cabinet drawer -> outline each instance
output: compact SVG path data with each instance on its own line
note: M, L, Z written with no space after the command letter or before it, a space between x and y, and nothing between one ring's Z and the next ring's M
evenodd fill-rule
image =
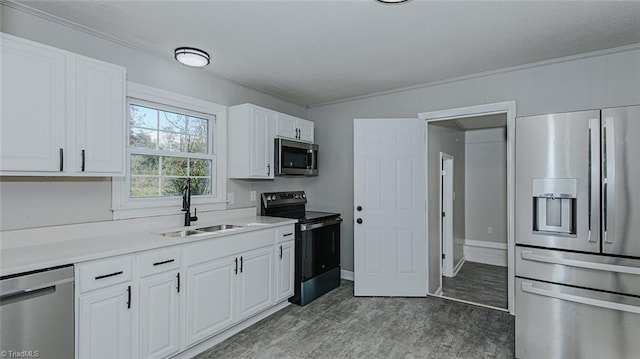
M290 225L282 227L276 229L276 243L279 243L287 241L294 240L295 238L295 229L294 225Z
M91 262L83 263L78 265L80 293L83 293L98 289L129 281L132 279L132 256L128 255L113 258L103 259Z
M145 252L140 255L140 261L141 275L142 277L177 269L180 267L180 248L176 246L177 247L162 248L162 249Z

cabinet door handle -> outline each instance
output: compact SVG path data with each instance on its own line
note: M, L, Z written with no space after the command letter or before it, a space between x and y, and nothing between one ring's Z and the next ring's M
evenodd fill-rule
M85 153L85 149L81 150L81 171L84 172L85 170L85 160L86 156Z
M180 273L177 273L176 278L177 276L177 285L176 290L177 288L177 293L180 293Z
M281 244L279 250L280 248L280 252L279 257L281 260L283 257L283 247Z
M270 164L267 164L267 169L268 171L267 176L270 176Z
M96 280L102 279L119 275L123 274L123 271L120 271L112 273L109 274L96 276L95 279Z
M153 263L153 266L156 266L165 264L170 263L175 261L175 259L170 259L168 260L162 261Z
M243 271L243 258L241 255L240 260L240 273L244 272Z
M287 237L293 235L293 232L288 233L284 234L283 233L283 237Z
M235 267L234 271L237 276L238 272L238 259L236 256L235 261Z
M127 289L128 296L127 303L127 308L130 309L131 307L131 286L129 285Z
M63 148L60 148L59 151L59 170L61 173L64 169L64 152Z

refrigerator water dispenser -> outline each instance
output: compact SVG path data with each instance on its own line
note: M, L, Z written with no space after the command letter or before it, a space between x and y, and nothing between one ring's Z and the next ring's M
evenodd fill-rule
M576 235L576 219L575 219L577 200L577 179L550 179L533 179L532 189L533 189L533 233L547 234Z

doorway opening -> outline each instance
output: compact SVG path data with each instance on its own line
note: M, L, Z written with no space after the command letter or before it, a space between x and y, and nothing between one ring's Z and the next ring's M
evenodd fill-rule
M515 101L419 114L419 118L427 123L427 178L428 290L429 294L508 311L513 314L513 247L514 243L513 232L513 134L515 115Z

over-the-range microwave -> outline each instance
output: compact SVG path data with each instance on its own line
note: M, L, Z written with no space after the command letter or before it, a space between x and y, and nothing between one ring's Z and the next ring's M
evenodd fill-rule
M318 145L296 141L293 141L280 138L275 138L275 175L282 176L294 175L295 176L318 176L318 163L317 159L318 151Z

